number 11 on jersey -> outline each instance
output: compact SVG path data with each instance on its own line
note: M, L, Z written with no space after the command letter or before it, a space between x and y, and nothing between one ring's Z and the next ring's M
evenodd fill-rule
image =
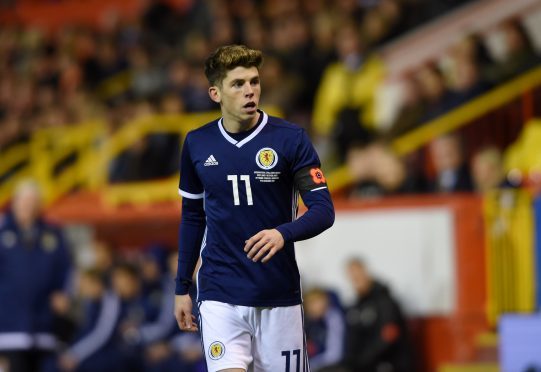
M239 176L237 175L228 175L227 180L232 182L233 194L234 205L236 206L240 205L239 190L238 180ZM240 180L244 182L246 190L247 205L253 205L253 201L250 180L250 175L240 175Z

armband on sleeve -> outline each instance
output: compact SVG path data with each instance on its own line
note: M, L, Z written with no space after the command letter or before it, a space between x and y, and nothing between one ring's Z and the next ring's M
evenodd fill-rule
M327 188L326 178L320 168L316 166L309 166L301 169L296 173L294 177L294 181L296 186L300 191L301 195L307 192L319 190Z

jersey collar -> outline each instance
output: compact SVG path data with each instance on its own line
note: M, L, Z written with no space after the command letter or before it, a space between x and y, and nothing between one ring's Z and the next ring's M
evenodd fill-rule
M257 136L263 129L267 123L268 119L268 115L262 111L258 111L262 114L262 118L261 122L255 130L248 136L240 141L238 141L230 136L224 128L223 125L223 117L218 122L218 126L221 133L227 141L239 148Z

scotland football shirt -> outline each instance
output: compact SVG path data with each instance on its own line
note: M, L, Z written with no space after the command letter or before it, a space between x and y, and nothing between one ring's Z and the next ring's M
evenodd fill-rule
M206 228L200 252L202 263L197 276L198 301L211 300L246 306L287 306L301 303L300 277L295 258L293 235L288 224L296 219L299 193L316 195L332 210L332 205L325 178L320 170L320 161L305 131L298 126L260 111L260 121L252 130L242 135L228 133L219 119L189 133L186 137L182 151L179 193L185 198L204 201ZM250 261L243 249L246 241L260 230L277 228L284 235L285 247L266 263ZM180 281L191 277L190 267L179 272L178 276ZM181 242L178 253L182 256L189 247L183 247Z

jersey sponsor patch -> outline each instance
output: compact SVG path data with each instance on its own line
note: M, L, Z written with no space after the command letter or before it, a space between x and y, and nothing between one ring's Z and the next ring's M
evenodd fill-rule
M256 162L258 166L262 169L267 170L271 169L276 166L278 160L278 156L275 150L271 148L267 147L259 150L256 155Z
M222 358L225 353L225 347L223 343L219 341L214 341L209 347L209 357L213 360L217 360L221 358Z
M314 191L325 188L327 187L326 183L326 179L323 173L319 167L314 166L310 166L300 169L295 175L295 184L301 193L308 191Z

